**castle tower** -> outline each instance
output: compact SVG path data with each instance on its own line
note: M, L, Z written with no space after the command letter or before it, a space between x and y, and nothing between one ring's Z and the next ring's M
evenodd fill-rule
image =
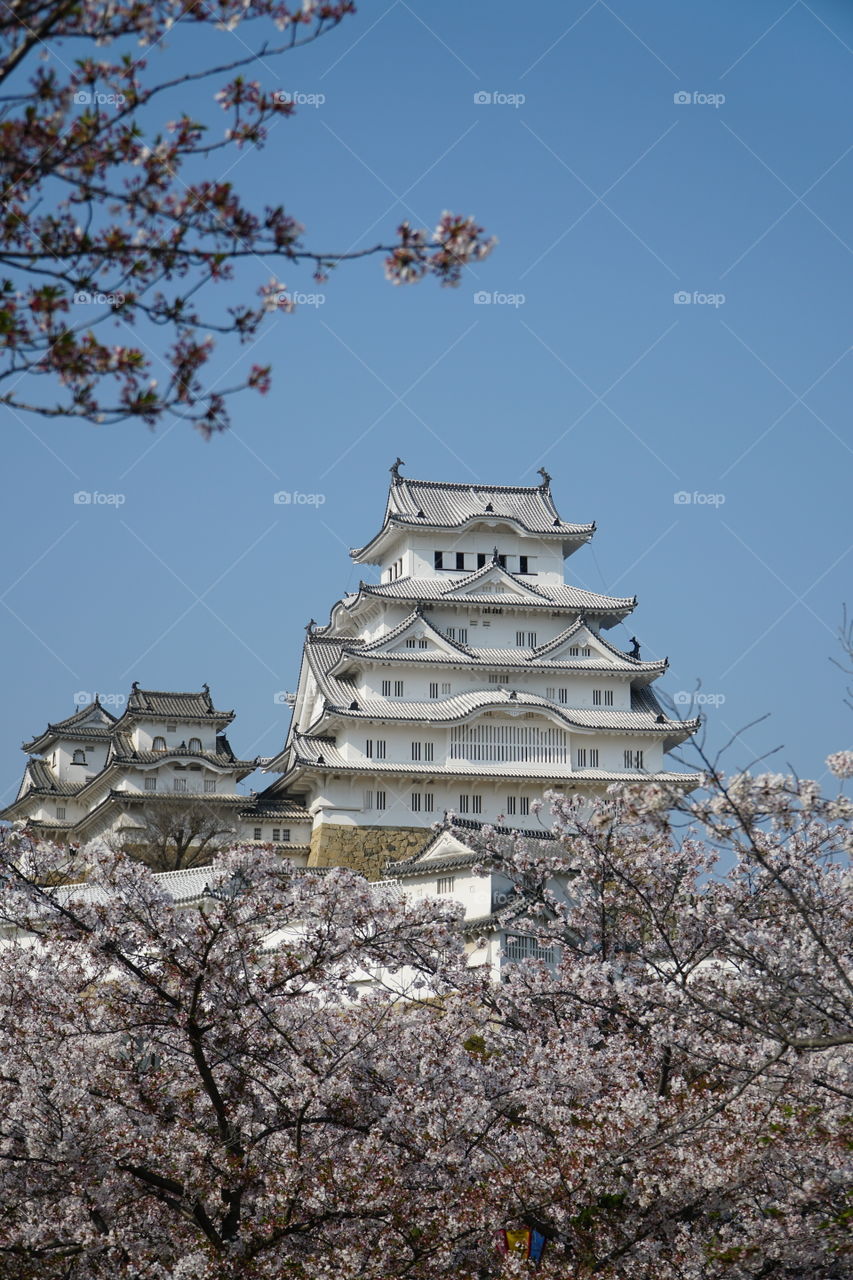
M300 798L313 819L309 865L350 865L376 876L387 861L413 855L446 811L471 819L531 828L531 803L548 788L595 794L614 781L665 778L693 786L697 775L665 773L664 754L693 733L699 722L670 719L657 701L650 686L666 669L666 661L646 661L617 647L603 634L630 614L637 600L596 594L565 582L564 561L591 538L596 526L563 521L556 508L546 471L539 486L526 487L418 481L405 478L395 462L382 527L368 543L350 553L355 563L379 566L379 582L360 587L333 606L327 627L308 626L293 719L284 749L267 767L282 775L260 798Z

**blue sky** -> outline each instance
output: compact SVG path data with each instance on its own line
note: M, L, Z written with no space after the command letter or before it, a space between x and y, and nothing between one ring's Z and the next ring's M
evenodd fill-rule
M403 217L431 227L443 208L476 215L501 244L456 290L387 285L378 259L344 267L320 287L306 269L279 271L288 287L325 300L272 318L252 351L221 347L214 374L229 383L251 362L272 362L275 386L266 398L248 393L232 404L234 429L206 444L186 425L104 427L7 415L0 626L5 660L0 785L7 804L23 769L20 740L72 711L80 690L123 696L133 680L160 689L211 686L218 704L239 712L230 739L239 753L271 755L281 747L289 713L274 696L296 686L303 629L364 575L346 555L378 528L391 463L399 453L414 477L530 484L544 462L563 516L599 522L594 543L568 561L570 581L641 601L615 642L640 637L644 656L670 655L669 694L703 686L712 748L744 729L725 758L734 768L781 744L774 766L820 778L825 754L850 744L836 636L844 602L853 605L849 327L853 6L836 2L551 0L526 11L515 3L362 2L359 13L314 46L258 69L264 84L326 99L276 124L265 151L241 155L229 175L246 199L284 205L307 226L306 243L329 252L365 246L386 237ZM219 293L218 306L268 281L276 264L256 262ZM192 45L179 34L153 70L187 60ZM322 502L274 505L277 491L322 495ZM74 504L77 492L122 495L123 503ZM206 42L217 59L236 37L223 33ZM206 115L212 83L192 108Z

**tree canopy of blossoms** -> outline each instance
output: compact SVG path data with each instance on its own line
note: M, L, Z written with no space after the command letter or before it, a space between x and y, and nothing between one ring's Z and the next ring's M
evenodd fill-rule
M207 371L216 334L250 343L268 311L292 309L291 296L277 277L281 264L311 263L319 280L342 260L383 253L389 279L398 284L433 275L444 284L456 285L466 264L487 254L493 245L473 219L444 212L432 233L403 223L388 243L338 254L306 247L300 222L282 205L251 209L227 174L240 148L263 146L271 129L296 110L289 94L248 76L260 66L267 73L274 57L323 36L355 11L351 0L103 0L16 0L0 10L0 405L50 416L112 423L132 417L153 426L168 415L186 418L208 435L227 426L227 397L244 386L267 390L270 367L254 365L245 381L222 387ZM231 279L240 262L265 269L254 295L218 311L210 302L208 285ZM160 46L167 41L186 52L186 70L166 79L152 71ZM223 47L218 66L205 66L194 35L201 28L216 28ZM180 91L183 105L175 119L161 122L159 101ZM226 119L216 130L205 119L205 107L215 97ZM151 346L166 335L162 358Z
M547 1241L535 1271L544 1280L840 1280L850 1274L851 971L850 800L820 797L816 784L779 775L714 777L695 799L654 786L618 789L592 809L555 797L555 852L485 831L482 864L509 872L525 905L524 930L561 954L554 966L532 958L503 968L501 981L467 963L460 908L444 900L414 902L346 871L295 872L273 854L239 846L212 864L202 904L178 904L146 867L107 851L87 851L89 887L71 888L76 855L11 832L0 856L5 941L0 951L0 1270L10 1280L447 1280L488 1280L532 1274L534 1264L494 1246L502 1228L537 1230Z

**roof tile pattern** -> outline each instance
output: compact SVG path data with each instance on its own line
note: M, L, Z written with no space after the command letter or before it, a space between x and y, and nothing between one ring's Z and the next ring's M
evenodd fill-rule
M503 517L528 533L584 541L594 533L595 524L576 524L563 521L556 509L548 486L505 486L426 481L396 477L390 487L382 530L364 546L350 552L355 559L366 553L389 525L450 529L456 529L472 521L483 518L496 519Z

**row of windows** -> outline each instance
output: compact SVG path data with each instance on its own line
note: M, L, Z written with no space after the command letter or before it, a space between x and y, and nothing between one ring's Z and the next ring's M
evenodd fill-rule
M398 578L402 575L403 567L403 558L401 557L388 568L388 576L389 580L394 580Z
M575 752L575 767L581 769L597 769L602 760L597 746L580 746ZM370 737L365 741L364 753L369 760L386 760L386 739ZM433 742L411 742L411 760L424 760L430 762L435 759ZM624 755L625 769L643 769L643 750L626 750ZM507 796L507 813L530 813L529 801L525 796L521 796L519 802L520 808L515 810L516 796ZM154 791L156 787L156 778L146 778L145 783L146 791ZM205 781L205 791L215 791L216 783ZM432 813L432 804L425 812ZM479 809L473 809L470 813L479 813ZM467 809L461 809L460 813L467 813ZM380 791L378 795L384 795L384 791ZM384 804L376 807L384 809Z
M516 632L516 646L523 647L535 648L537 643L537 633L533 631L524 632L520 630Z
M478 569L483 568L492 557L485 553L455 552L435 550L434 555L434 569L439 570L461 572L473 571L475 567ZM530 557L521 554L518 558L519 563L518 574L535 573L530 567ZM497 559L499 566L507 568L507 555L499 553Z
M291 833L290 829L274 828L273 827L271 837L273 843L286 842L291 842ZM259 841L263 838L263 832L261 827L255 827L253 833L253 839Z
M187 793L188 789L187 783L187 779L182 777L176 777L172 779L172 791L179 793ZM144 779L144 789L149 792L156 792L158 788L158 778L149 776ZM217 792L217 783L215 779L204 779L203 787L204 793L213 794Z
M421 761L432 762L434 758L434 746L432 742L412 741L411 746L411 761ZM387 744L385 739L365 739L365 756L369 759L383 760L387 758Z
M381 694L385 697L403 698L405 689L405 681L399 680L383 679L381 683ZM614 706L614 691L610 689L593 689L592 694L592 706ZM560 687L548 686L544 692L547 699L565 704L569 701L569 687ZM451 682L429 682L429 698L448 696L451 692ZM493 672L488 674L488 682L497 685L511 685L515 677L511 672ZM535 647L537 633L526 633L530 639L529 647ZM426 641L421 641L422 646L426 648ZM407 641L407 645L414 642Z
M407 648L415 649L413 648L428 649L428 641L424 638L408 637L405 643Z
M203 748L201 740L197 737L191 737L187 744L187 749L194 752L201 753ZM153 751L167 751L167 746L165 738L161 736L157 736L153 739L152 748Z

